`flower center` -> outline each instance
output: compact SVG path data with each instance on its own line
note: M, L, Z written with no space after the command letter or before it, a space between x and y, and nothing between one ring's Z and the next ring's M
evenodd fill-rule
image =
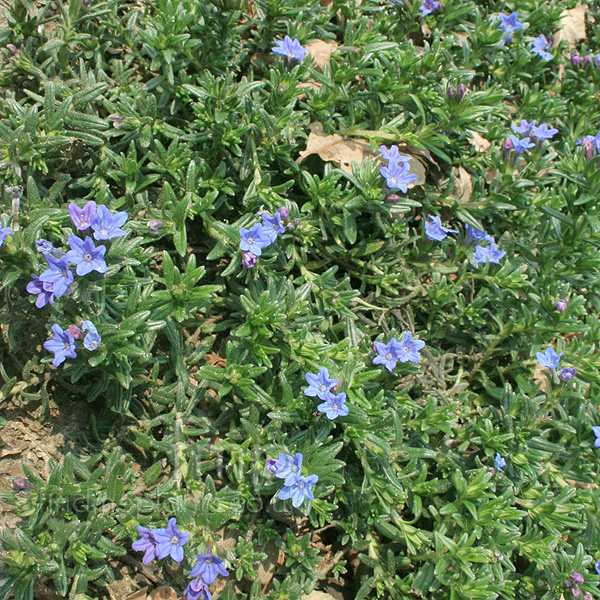
M65 350L70 350L70 348L71 346L69 342L65 342L64 341L63 346Z
M337 411L339 407L338 408L338 404L333 404L332 408L333 408L334 411Z
M405 353L409 353L410 352L410 348L406 345L404 347L403 345L403 350Z
M305 488L304 487L304 483L303 482L299 482L298 484L298 488L301 489Z
M174 545L178 544L179 540L178 536L174 535L170 538L170 544Z
M101 234L104 235L108 235L108 229L104 228L101 229Z
M212 557L208 557L207 559L206 557L205 563L210 564L214 563L213 562L213 558Z
M294 472L297 472L298 468L296 465L293 465L291 469L293 473Z
M93 256L89 253L85 253L83 257L85 261L91 261L92 257Z
M250 245L254 244L254 239L252 237L248 237L250 238L247 238L247 243Z
M320 384L319 389L323 392L327 391L327 386L324 384Z
M385 358L387 359L385 360L391 361L393 360L393 356L392 353L388 353Z

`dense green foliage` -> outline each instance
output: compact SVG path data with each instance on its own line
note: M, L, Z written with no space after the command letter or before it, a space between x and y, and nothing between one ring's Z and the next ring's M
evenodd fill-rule
M182 594L195 554L212 550L226 560L231 574L218 598L295 600L314 589L337 583L346 598L559 599L573 570L585 574L581 589L599 598L594 562L600 557L598 452L591 427L599 424L600 248L599 167L574 141L600 129L599 68L572 65L565 40L548 63L530 51L533 38L559 29L561 12L575 2L483 2L450 0L424 20L416 3L338 0L326 5L304 0L162 0L146 3L14 0L0 35L2 51L0 114L0 173L6 186L24 185L20 203L3 193L1 226L15 229L0 248L1 408L21 400L90 403L85 452L67 454L46 482L23 466L33 490L1 495L21 519L17 530L1 532L0 591L21 600L33 598L35 583L72 600L103 597L117 565L137 538L136 526L163 527L171 516L192 536L179 572L155 561L150 565ZM73 230L67 204L92 201L129 214L127 234L108 243L106 274L78 277L75 293L39 310L25 286L47 267L34 242L41 237L64 249ZM350 173L314 155L298 161L315 121L329 134L367 140L373 153ZM281 483L265 470L266 459L302 451L306 473L318 474L314 500L297 509L275 498ZM376 147L397 143L426 167L426 181L389 203ZM41 347L55 322L64 328L89 317L102 335L102 347L52 367L52 355ZM284 205L290 212L290 226L250 269L243 267L239 233ZM349 416L329 421L304 394L306 373L315 373L324 365L348 395ZM410 330L426 343L420 364L402 363L392 372L373 364L372 344ZM559 134L512 163L501 147L520 119L549 123ZM337 47L322 70L311 57L291 65L270 51L285 34L309 42L337 42ZM464 233L467 223L490 232L507 255L498 265L475 266ZM565 353L560 364L576 367L577 376L567 384L538 368L535 354L550 346ZM265 591L255 573L273 542L286 555ZM440 242L427 240L422 226L431 214L460 232ZM504 47L497 14L514 10L525 27ZM576 49L582 55L600 51L596 9L588 11L588 36ZM469 89L460 101L448 97L447 88L462 83ZM507 460L505 476L493 469L496 452ZM553 306L561 297L570 298L564 313ZM473 143L478 134L491 143L484 150Z

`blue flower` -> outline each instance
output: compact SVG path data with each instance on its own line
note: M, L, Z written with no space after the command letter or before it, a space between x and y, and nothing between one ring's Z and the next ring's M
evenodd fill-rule
M398 146L392 145L388 151L387 147L385 145L381 145L379 149L382 155L383 159L396 164L406 164L412 160L412 157L400 155Z
M412 338L412 333L408 330L400 341L396 346L396 351L399 361L403 363L409 361L415 363L419 363L421 358L419 352L425 345L424 341L418 339L414 340Z
M44 257L55 252L55 250L52 243L44 239L40 239L35 241L37 251L41 253Z
M549 61L553 59L553 55L545 50L550 46L550 43L544 35L540 35L533 41L531 50L532 52Z
M290 60L303 60L307 54L307 50L303 47L301 45L298 39L292 39L286 35L283 41L280 40L275 42L276 46L272 48L272 51L285 57Z
M333 420L339 416L347 416L349 413L349 408L345 405L346 395L343 391L337 395L330 395L323 403L319 404L317 408L321 413L325 413L329 420Z
M38 296L35 303L37 308L41 308L49 304L54 307L54 299L53 284L42 282L37 275L31 275L33 281L29 282L26 288L30 294L37 294Z
M142 526L138 526L137 529L140 539L136 541L131 545L133 550L145 552L143 559L143 563L146 564L150 563L155 557L156 543L152 535L152 532L147 528Z
M501 21L498 27L508 35L503 38L502 46L512 39L514 31L518 30L523 28L523 24L518 21L518 12L514 12L507 16L503 13L499 13L499 17Z
M410 165L406 163L401 165L394 162L390 162L387 167L381 167L380 170L381 175L386 179L386 183L389 189L400 189L403 193L407 193L407 186L417 180L417 175L409 173L410 169Z
M93 237L97 240L106 240L118 237L124 236L128 233L121 229L121 228L127 220L128 216L126 212L118 212L113 216L105 205L99 205L96 213L91 220L91 226L94 231Z
M286 454L280 454L277 461L278 465L277 469L274 473L276 477L284 479L284 485L291 486L301 473L302 467L303 457L302 453L296 453L294 457Z
M568 367L564 367L559 373L559 377L562 381L567 382L571 379L576 375L576 369Z
M188 585L184 591L184 595L187 595L187 600L211 600L212 596L206 585L206 584L202 578L196 578L191 581Z
M305 499L314 500L314 496L311 490L313 486L318 482L318 475L311 475L307 477L299 476L296 480L293 485L283 487L278 494L279 499L283 500L291 498L292 500L292 504L296 509L302 504Z
M391 372L396 366L397 362L399 359L397 352L398 343L395 337L392 337L388 344L384 344L380 342L375 342L375 348L378 354L373 360L373 364L383 364Z
M212 584L216 579L219 574L226 577L230 574L225 567L222 559L211 554L197 554L197 563L190 573L190 577L196 578L201 577L207 586L208 585Z
M535 146L535 144L531 142L529 137L526 137L520 140L514 135L510 135L509 138L513 146L514 151L516 156L517 156L522 152L526 150Z
M311 397L317 396L324 401L330 396L330 392L334 387L338 385L338 380L334 378L329 378L329 373L327 367L321 367L317 375L310 373L304 375L309 387L304 390L304 395Z
M549 128L547 124L543 123L539 126L532 126L531 131L532 136L539 140L550 139L559 131L555 128Z
M504 467L505 469L507 464L505 459L499 454L501 453L496 453L494 461L496 470L501 471L499 472L504 473Z
M263 229L264 236L268 238L271 243L275 242L276 239L279 234L285 233L285 229L282 224L281 219L282 218L280 213L276 212L273 217L267 214L262 214L262 219L264 224Z
M265 234L264 229L262 224L258 223L248 230L242 227L239 228L239 232L241 240L239 245L240 249L246 252L250 252L256 256L260 256L262 252L262 248L267 247L271 242Z
M466 224L465 229L467 236L467 242L477 241L481 241L494 242L494 237L488 234L482 230L476 229L468 224Z
M64 295L67 291L69 286L74 280L73 274L69 268L69 263L67 257L56 258L49 255L44 257L49 267L38 278L44 283L48 283L53 285L52 289L54 296L58 298Z
M9 235L13 233L13 232L12 228L8 227L4 228L0 228L0 247L2 246L5 240L8 236Z
M553 371L559 366L560 357L565 353L561 352L557 355L555 351L552 347L548 347L545 352L546 353L538 352L536 353L536 357L541 367L545 367Z
M57 323L52 326L52 331L54 335L54 339L48 340L43 344L44 348L54 354L53 364L56 368L68 358L76 358L75 345L75 339L68 331L64 331Z
M600 560L598 560L595 564L595 568L599 576L600 574Z
M168 522L167 528L160 528L152 531L152 535L156 542L156 556L159 560L170 555L172 559L180 563L184 557L184 553L183 546L189 541L190 535L179 531L176 525L176 518L172 517Z
M536 125L537 121L538 120L534 120L530 123L523 119L520 121L520 125L513 125L511 128L515 133L524 135L528 135L532 127Z
M71 250L66 253L66 258L72 263L76 265L76 272L78 276L83 276L94 270L102 274L106 272L107 266L104 257L106 250L106 246L101 245L97 248L92 239L87 235L84 241L74 235L70 235L68 239Z
M594 445L596 448L600 448L600 426L593 426L592 429L593 433L595 434L596 438Z
M96 328L92 322L88 320L84 320L82 324L82 330L88 332L85 337L83 343L84 347L89 350L92 351L98 348L101 344L101 338Z
M499 250L495 242L485 247L480 245L476 246L473 256L473 265L484 264L487 262L495 264L499 264L500 260L506 255L506 251Z
M83 231L89 228L92 223L92 219L96 213L96 205L95 201L90 201L81 209L74 203L69 203L69 211L70 217L77 230Z
M427 222L425 224L425 231L426 235L429 239L437 241L441 241L446 238L448 233L458 233L458 231L442 226L440 217L436 215L430 215L431 223Z
M419 9L422 12L423 16L426 16L437 10L441 7L441 3L436 0L424 0Z

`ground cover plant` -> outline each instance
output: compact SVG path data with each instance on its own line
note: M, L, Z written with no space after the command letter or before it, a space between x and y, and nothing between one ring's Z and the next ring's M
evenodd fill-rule
M600 44L598 8L569 2L496 2L413 0L159 0L155 3L15 0L4 7L0 33L0 167L2 201L0 219L0 378L0 596L18 599L150 598L158 586L174 597L273 600L315 599L570 599L600 597L599 464L600 214L597 199L600 177Z

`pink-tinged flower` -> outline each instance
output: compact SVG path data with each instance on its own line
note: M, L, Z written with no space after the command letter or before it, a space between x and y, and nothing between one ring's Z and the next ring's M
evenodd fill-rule
M69 203L69 214L72 221L76 228L81 231L88 229L91 225L92 219L96 213L96 205L95 201L90 201L81 209L74 203Z

